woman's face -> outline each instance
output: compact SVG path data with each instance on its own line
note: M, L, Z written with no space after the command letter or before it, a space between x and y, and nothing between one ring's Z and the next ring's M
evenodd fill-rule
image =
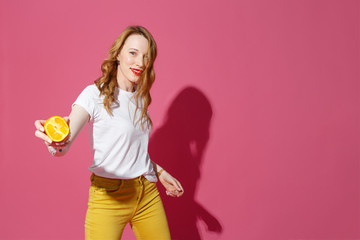
M118 68L117 80L120 86L120 82L121 82L127 85L129 84L129 80L133 84L138 82L141 74L145 69L146 64L148 59L148 40L142 36L137 34L133 34L128 37L125 42L122 49L116 59L120 62Z

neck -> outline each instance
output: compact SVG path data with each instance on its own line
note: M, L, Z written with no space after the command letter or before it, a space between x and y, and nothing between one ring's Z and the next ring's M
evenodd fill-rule
M135 84L130 84L132 83L127 84L121 81L118 81L118 87L123 90L130 92L134 92Z
M119 74L117 74L117 79L118 87L123 90L130 92L134 92L135 88L135 83L132 82L125 79L126 80L122 80L119 76Z

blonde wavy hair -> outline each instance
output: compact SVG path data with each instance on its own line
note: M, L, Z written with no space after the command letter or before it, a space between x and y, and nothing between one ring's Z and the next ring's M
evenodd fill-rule
M136 91L134 97L136 105L136 109L134 115L135 120L135 115L138 109L140 109L141 113L139 121L143 130L146 128L149 129L152 127L152 122L148 114L148 107L152 100L150 93L150 90L155 80L155 73L153 65L157 55L157 46L155 40L147 29L141 26L129 26L118 37L113 44L108 53L108 58L104 60L101 66L102 76L94 81L100 92L104 97L103 103L106 110L112 116L111 104L116 101L115 96L116 87L118 87L117 78L117 70L118 66L117 57L120 52L121 51L126 40L131 35L136 34L145 37L148 41L148 60L137 84Z

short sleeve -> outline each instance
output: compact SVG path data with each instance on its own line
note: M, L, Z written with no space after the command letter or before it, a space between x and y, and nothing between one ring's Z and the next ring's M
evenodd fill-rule
M95 106L96 100L98 97L98 93L97 95L98 90L96 86L94 85L89 85L91 86L87 86L80 94L76 100L72 105L73 107L75 104L82 107L88 112L90 116L90 120L92 120L94 119L95 111Z

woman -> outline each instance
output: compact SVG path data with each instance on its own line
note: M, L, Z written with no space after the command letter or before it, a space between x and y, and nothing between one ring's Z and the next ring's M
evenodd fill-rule
M92 85L86 87L74 103L69 117L64 118L69 122L70 132L68 139L61 143L52 143L50 139L44 132L43 124L46 120L39 120L35 121L36 130L35 135L44 141L50 153L55 156L63 156L69 149L76 137L88 121L92 124L92 138L94 157L93 164L88 168L92 172L88 206L85 223L85 239L120 239L125 225L130 223L137 239L171 239L163 206L156 185L157 177L165 187L167 195L174 197L180 197L184 192L180 183L162 168L150 160L148 152L148 143L152 122L148 113L148 107L151 102L150 89L155 79L153 66L157 53L156 44L152 36L144 27L136 26L130 26L123 31L120 36L116 39L109 52L109 58L102 63L102 76Z

